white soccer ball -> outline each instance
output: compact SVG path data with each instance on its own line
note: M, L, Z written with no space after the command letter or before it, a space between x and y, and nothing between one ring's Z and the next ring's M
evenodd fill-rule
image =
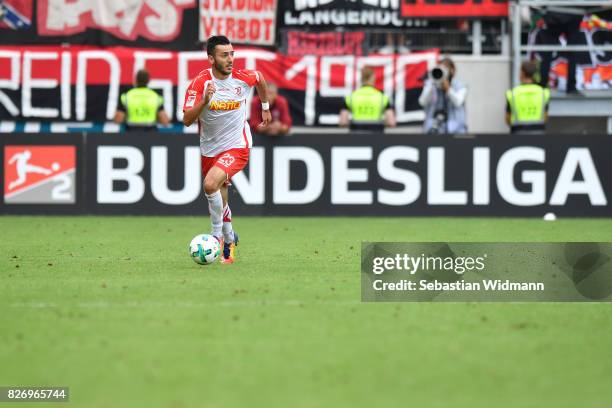
M201 234L194 237L191 241L189 248L190 255L195 262L202 265L208 265L214 263L221 253L220 243L214 236L207 234Z
M555 214L551 212L549 212L544 215L543 220L548 221L555 221L557 218Z

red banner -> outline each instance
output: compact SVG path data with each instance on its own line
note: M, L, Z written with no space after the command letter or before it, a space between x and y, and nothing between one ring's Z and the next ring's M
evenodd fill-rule
M287 34L287 55L292 56L319 55L319 56L332 55L352 55L361 56L363 53L363 48L365 37L365 33L361 31L341 32L318 32L314 33L299 31L289 31Z
M110 120L114 116L120 94L132 86L135 72L143 67L149 70L151 79L150 86L164 96L165 109L174 120L181 120L183 102L188 82L202 70L209 67L205 52L178 52L150 49L75 47L1 47L0 52L0 119L18 119L37 118L51 120ZM380 55L358 56L353 55L289 57L283 54L255 48L236 48L235 67L260 70L269 82L274 82L288 99L295 124L316 125L334 125L338 123L338 113L343 105L343 98L359 85L361 68L371 66L377 74L377 87L387 94L395 107L397 119L401 123L422 121L424 115L417 101L425 74L436 62L438 55L437 50L401 55Z
M28 29L31 25L32 14L33 8L33 4L32 0L0 0L0 29L12 29L16 30L21 29Z
M88 1L58 0L38 0L38 34L42 36L64 36L83 32L90 28L102 30L124 40L134 40L139 37L154 41L166 41L176 38L181 30L182 25L183 9L195 7L197 0L168 0L164 1L140 0L135 3L122 0Z
M401 11L401 16L405 18L413 18L417 17L426 18L446 18L469 17L477 18L484 17L508 17L508 0L455 0L451 1L447 0L402 0Z
M276 0L245 1L247 0L235 1L200 0L200 41L204 42L208 38L213 35L225 35L234 43L257 45L274 45L275 41L276 11Z

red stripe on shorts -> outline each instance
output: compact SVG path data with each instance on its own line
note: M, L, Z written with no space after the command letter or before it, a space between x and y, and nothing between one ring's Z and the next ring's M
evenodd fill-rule
M243 136L245 143L245 147L249 147L248 139L246 133L246 120L245 123L243 127Z

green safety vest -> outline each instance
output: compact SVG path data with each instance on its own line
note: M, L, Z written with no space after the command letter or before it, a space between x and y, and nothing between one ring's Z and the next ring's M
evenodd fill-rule
M351 110L353 122L380 122L382 119L383 113L389 102L389 98L384 93L373 87L366 85L355 91L351 95L346 97L345 100L347 107Z
M157 124L157 114L160 107L163 103L163 98L154 91L145 87L136 87L121 95L121 101L127 111L127 116L126 121L128 125L137 126L151 126Z
M506 97L511 110L511 126L524 125L543 125L545 121L546 106L550 98L550 93L549 89L544 88L536 84L522 84L506 92Z

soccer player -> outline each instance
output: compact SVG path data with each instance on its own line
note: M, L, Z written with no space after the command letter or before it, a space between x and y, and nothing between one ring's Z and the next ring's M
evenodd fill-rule
M238 235L234 233L231 222L231 212L228 202L227 189L232 176L242 170L247 164L252 141L250 128L247 122L246 101L252 87L255 86L262 101L262 122L259 126L265 126L272 120L268 100L267 86L263 76L259 71L233 69L234 51L231 42L224 36L211 36L207 42L207 53L211 68L201 71L188 87L183 108L184 114L183 122L187 127L197 121L199 132L205 195L208 201L211 223L211 235L215 236L222 245L223 250L221 263L234 263L235 247L238 243Z

